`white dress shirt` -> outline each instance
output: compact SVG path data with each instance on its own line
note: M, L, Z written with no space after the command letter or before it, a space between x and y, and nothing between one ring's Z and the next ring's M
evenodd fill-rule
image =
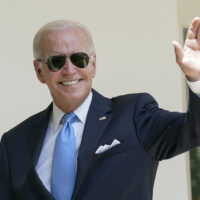
M192 82L191 82L187 80L188 85L193 92L199 97L200 97L200 81Z
M54 147L57 135L61 129L63 125L60 124L60 121L65 113L62 111L53 103L53 109L46 134L41 152L37 163L35 168L42 182L49 192L51 191L51 176L52 164L54 149ZM77 158L81 142L87 116L88 111L91 103L92 97L92 93L91 91L89 95L86 99L74 112L75 113L77 117L76 121L72 125L74 129L76 141L76 156Z

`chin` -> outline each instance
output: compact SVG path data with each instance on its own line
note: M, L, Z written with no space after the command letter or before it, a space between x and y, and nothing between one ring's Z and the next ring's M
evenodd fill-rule
M69 103L75 103L81 101L83 98L84 100L84 97L79 95L74 94L72 95L68 95L63 97L64 101L68 102Z

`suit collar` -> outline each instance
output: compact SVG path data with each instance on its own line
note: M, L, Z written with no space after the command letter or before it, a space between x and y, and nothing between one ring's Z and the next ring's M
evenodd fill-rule
M90 168L93 156L95 152L99 140L102 136L112 117L111 108L111 101L108 99L102 96L94 90L91 91L93 95L91 104L89 109L83 134L82 140L78 157L78 161L77 176L74 190L73 194L72 199L76 198L78 192L81 188L81 186L86 177L87 173ZM48 125L49 121L52 111L52 103L47 109L43 111L39 114L34 116L33 121L34 121L32 125L33 127L28 137L28 143L29 143L32 160L32 169L30 175L31 179L36 181L31 181L40 191L44 190L44 195L47 199L51 199L51 195L45 189L36 173L35 168L38 158L40 154ZM105 117L105 120L99 120L103 118L101 117Z
M107 113L111 111L111 100L103 96L93 89L92 90L93 96L91 106L93 108L99 113Z
M92 92L90 92L90 94L88 96L84 101L78 108L73 111L76 115L79 120L84 124L85 124L87 115L92 99ZM60 121L65 113L53 103L52 117L51 120L53 131L55 134L58 129Z
M55 109L55 107L52 102L45 110L33 116L31 133L28 136L28 143L30 147L31 153L31 154L34 158L34 167L36 163L40 153L42 146L46 133L51 116L55 118L54 123L53 123L56 127L53 128L57 128L58 124L64 113L58 108ZM94 98L93 97L94 96L93 92L96 94L98 93L94 91L93 90L92 92L79 108L76 109L75 112L82 122L85 123L86 121L86 116L88 112L90 105L92 104L91 99L92 98L92 102ZM52 116L52 113L53 109L56 110L55 115L56 116ZM84 113L83 109L86 109L86 112Z
M53 200L52 196L51 195L43 185L35 169L42 147L45 136L52 110L52 104L50 104L45 110L36 115L32 117L32 128L30 128L31 132L28 135L28 142L30 150L30 156L32 159L30 165L31 163L31 168L29 172L28 179L33 186L37 191L41 191L38 193L41 194L42 198L40 199L49 200Z
M50 104L45 110L36 115L32 117L32 126L31 133L28 134L28 142L30 149L32 159L33 157L33 161L34 167L36 163L42 147L43 142L46 132L51 114L52 110L52 104Z
M87 177L87 173L89 170L91 166L92 160L93 157L98 144L98 142L102 136L112 117L111 108L111 101L108 99L102 96L94 90L92 90L93 94L93 97L90 108L88 113L84 131L83 134L82 140L78 157L78 161L77 176L75 184L75 186L73 194L72 199L76 199L78 192L83 184L83 182ZM103 119L105 120L100 120Z

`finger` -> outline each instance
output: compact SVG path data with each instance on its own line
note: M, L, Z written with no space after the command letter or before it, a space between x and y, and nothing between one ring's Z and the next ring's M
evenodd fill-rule
M197 18L194 18L189 27L187 34L186 39L195 39L198 35L199 37L199 32L198 34L199 30L200 22L200 18L199 17L195 17Z
M196 35L196 39L200 39L200 26L199 24Z
M181 46L178 42L174 41L172 41L172 43L174 47L175 54L176 58L176 61L181 67L183 55L183 50Z

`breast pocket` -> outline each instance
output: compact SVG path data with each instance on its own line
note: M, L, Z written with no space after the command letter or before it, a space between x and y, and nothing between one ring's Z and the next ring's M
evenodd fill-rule
M94 160L96 160L111 156L113 155L122 153L131 149L131 144L127 141L119 141L122 143L115 145L117 146L114 146L109 149L104 151L105 152L99 153L97 154L96 152L94 155Z

